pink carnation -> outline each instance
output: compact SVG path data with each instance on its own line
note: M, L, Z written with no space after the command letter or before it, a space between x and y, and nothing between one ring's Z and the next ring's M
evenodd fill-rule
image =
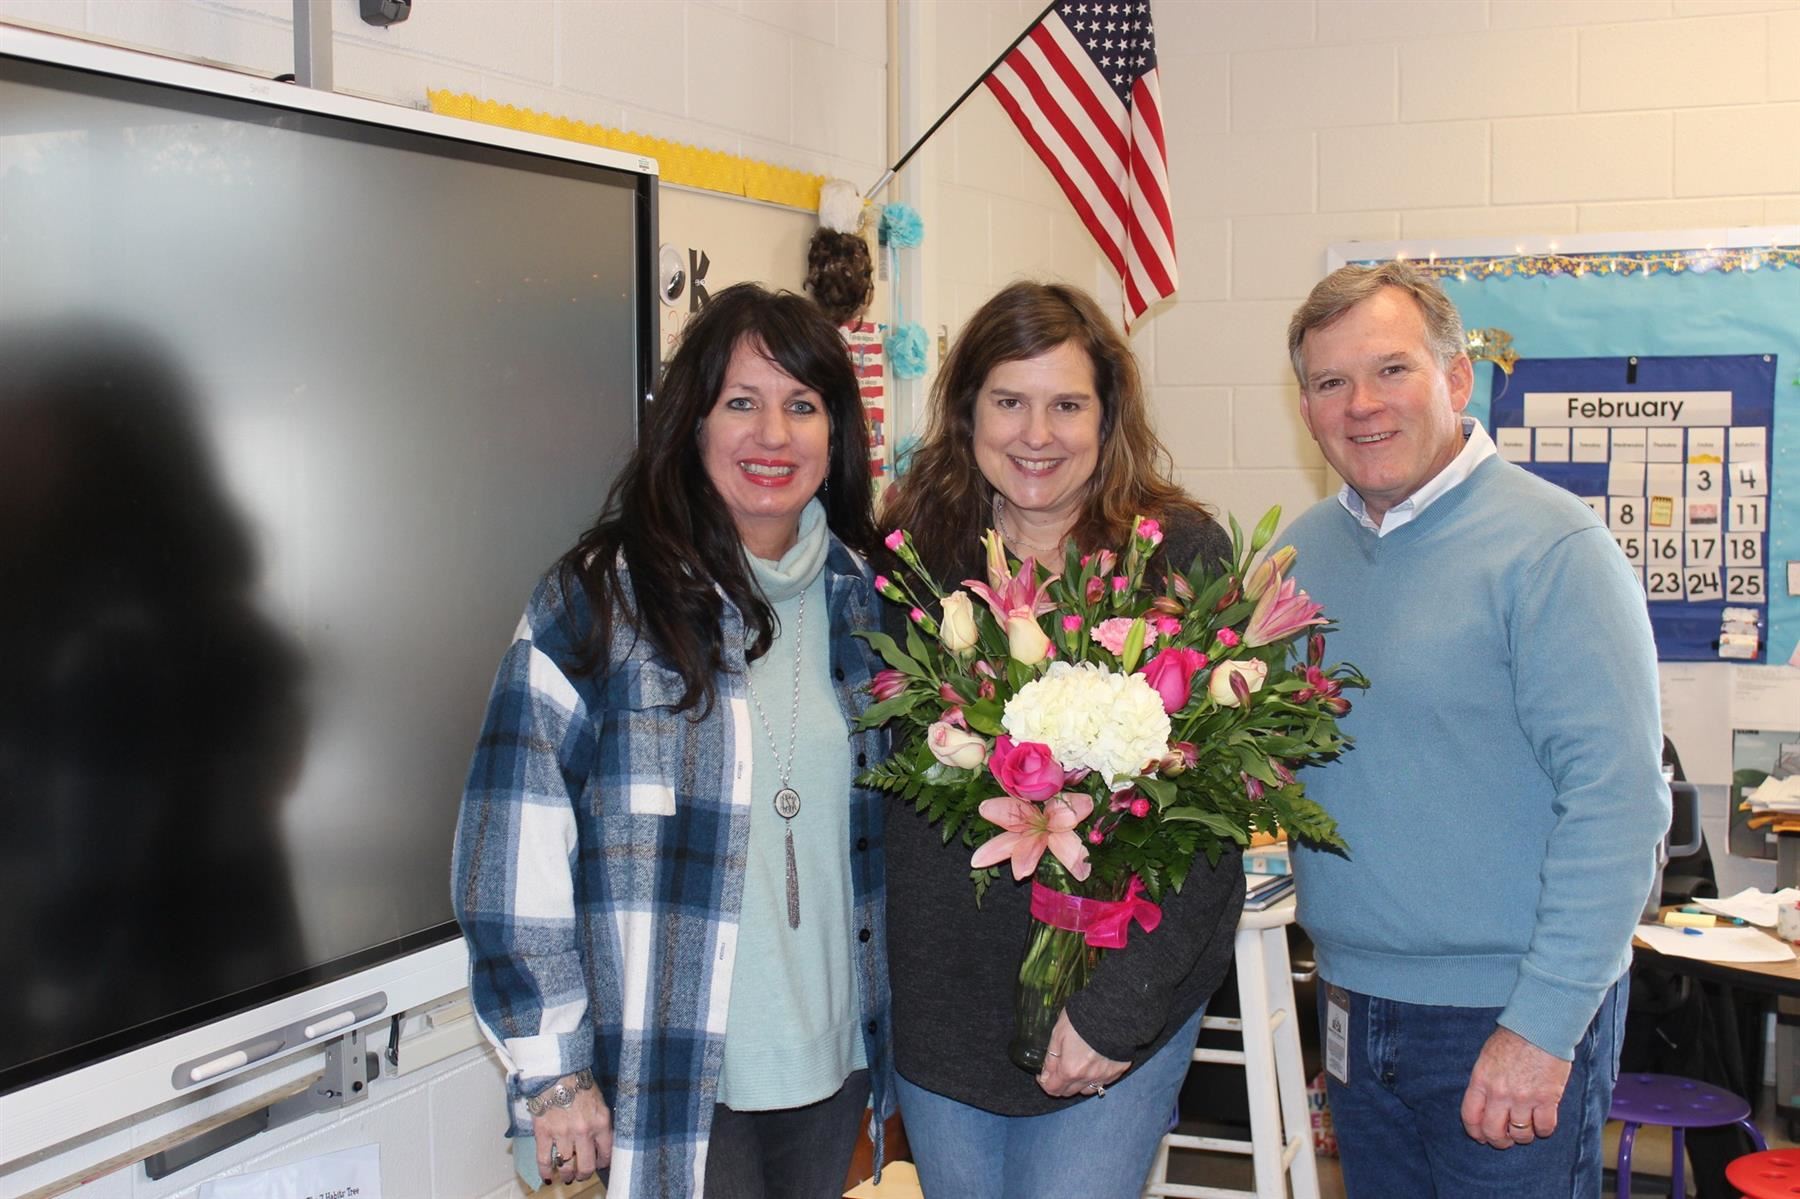
M890 532L884 540L885 546L891 551L898 552L905 539L905 533L901 530L897 529Z
M1239 644L1240 638L1236 632L1227 627L1217 631L1216 638L1220 644L1226 648L1232 648Z
M1115 617L1098 623L1093 630L1093 638L1114 655L1122 654L1127 637L1134 622L1131 618Z

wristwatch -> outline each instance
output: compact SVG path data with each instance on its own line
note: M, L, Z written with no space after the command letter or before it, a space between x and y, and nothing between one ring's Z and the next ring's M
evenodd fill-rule
M527 1112L534 1117L542 1116L550 1107L569 1108L573 1103L577 1093L594 1087L595 1083L590 1069L585 1069L565 1077L525 1099Z

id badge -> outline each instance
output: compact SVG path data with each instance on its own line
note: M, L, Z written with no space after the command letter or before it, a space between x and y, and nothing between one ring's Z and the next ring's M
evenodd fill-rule
M1327 996L1325 1063L1326 1071L1341 1084L1348 1085L1348 1042L1350 1019L1350 996L1341 987L1329 986Z

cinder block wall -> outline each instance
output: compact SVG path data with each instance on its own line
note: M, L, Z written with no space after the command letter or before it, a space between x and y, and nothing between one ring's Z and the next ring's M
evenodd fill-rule
M1800 222L1800 11L1794 0L1157 0L1155 10L1182 276L1178 301L1152 313L1134 339L1153 385L1160 427L1187 485L1198 497L1250 520L1278 501L1290 516L1337 486L1300 424L1284 347L1286 318L1320 273L1326 246L1348 240L1611 232ZM1057 190L985 91L952 121L924 166L935 174L927 210L931 322L955 328L984 297L1011 277L1056 275L1116 298L1116 292ZM936 9L928 79L936 113L1039 11L1036 1L995 0Z

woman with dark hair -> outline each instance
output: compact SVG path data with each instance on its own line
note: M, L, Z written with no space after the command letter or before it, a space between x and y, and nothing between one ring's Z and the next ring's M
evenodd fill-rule
M719 292L686 329L649 410L646 428L597 522L540 582L500 669L463 801L455 854L454 903L472 952L471 993L484 1030L507 1066L511 1131L543 1177L573 1181L609 1169L608 1196L838 1196L867 1105L880 1162L880 1122L891 1109L880 799L851 782L860 765L884 756L877 734L848 732L868 701L869 661L852 632L872 622L875 600L863 557L874 540L863 411L851 364L837 331L808 299L741 284Z
M1161 927L1105 955L1089 985L1069 1000L1052 1033L1044 1067L1034 1078L1007 1057L1019 958L1029 929L1029 887L996 881L978 908L970 891L968 847L943 835L901 799L889 816L889 914L897 1084L904 1123L926 1195L1127 1197L1139 1194L1187 1069L1205 1003L1229 966L1243 893L1241 856L1196 860L1181 892L1166 894ZM1089 296L1068 286L1018 282L985 303L960 334L935 380L924 438L882 509L884 527L907 529L931 573L941 581L983 576L980 533L997 528L1013 557L1060 564L1071 538L1081 552L1124 546L1135 516L1155 517L1166 535L1151 573L1229 558L1230 543L1216 523L1170 479L1168 457L1153 431L1132 352Z

